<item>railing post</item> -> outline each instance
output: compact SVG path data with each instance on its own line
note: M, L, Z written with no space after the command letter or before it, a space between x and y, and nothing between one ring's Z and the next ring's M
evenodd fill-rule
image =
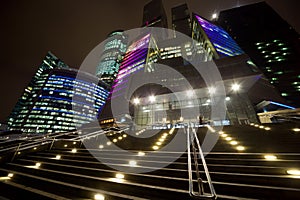
M15 152L14 153L13 158L12 156L11 163L13 161L19 150L21 145L21 144L20 142Z

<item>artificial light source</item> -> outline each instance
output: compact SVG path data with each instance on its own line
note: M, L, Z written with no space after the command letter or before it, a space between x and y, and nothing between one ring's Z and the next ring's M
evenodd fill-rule
M99 145L99 148L102 149L104 148L104 145Z
M131 160L130 159L129 164L131 167L136 167L137 163L135 160Z
M228 101L230 100L230 97L226 97L225 100Z
M238 91L240 89L240 85L236 83L234 83L233 85L232 83L231 89L234 91Z
M13 173L9 173L7 176L7 177L12 178L14 174Z
M156 142L156 145L161 145L163 143L160 142Z
M214 87L210 87L209 86L208 91L210 94L214 94L216 92L216 88Z
M105 196L101 194L95 194L94 196L94 200L105 200Z
M239 143L236 141L231 141L230 144L233 145L237 145Z
M231 141L233 139L230 137L226 137L225 140L227 141Z
M266 155L263 157L267 160L268 160L272 161L277 159L277 156L273 155Z
M77 148L76 150L75 148L71 150L72 153L76 153L77 152Z
M124 179L125 176L123 175L125 174L117 173L115 177L118 179Z
M300 132L300 128L294 128L293 131L296 132Z
M216 19L217 17L217 13L213 13L212 15L212 19Z
M153 103L153 101L154 103L156 99L154 95L150 95L152 96L149 96L149 101Z
M36 163L35 165L37 168L41 166L41 163L37 162L39 163Z
M291 170L287 170L287 172L289 175L293 175L300 176L300 170L296 169L289 169Z
M237 146L236 149L239 151L241 151L245 150L245 147L241 146Z
M270 130L272 128L268 127L263 128L266 130Z
M55 159L59 160L60 158L61 160L61 155L56 155Z
M154 150L158 150L160 148L158 146L154 146L152 147Z
M117 141L117 139L113 139L113 142L116 143Z
M144 156L146 154L143 152L138 152L138 156Z
M109 146L110 144L111 146L111 142L109 140L106 144Z
M140 104L140 99L138 98L134 98L133 101L134 104L136 105Z

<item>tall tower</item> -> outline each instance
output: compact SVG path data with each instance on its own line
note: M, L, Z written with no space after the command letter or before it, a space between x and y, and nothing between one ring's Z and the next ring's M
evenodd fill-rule
M172 11L172 29L176 31L180 32L189 36L191 36L191 24L190 13L188 9L187 4L183 4L172 8L171 13Z
M152 1L145 5L144 8L143 15L143 19L142 26L151 27L157 27L168 28L167 17L165 10L163 6L162 0L152 0Z
M212 23L200 16L196 14L193 14L193 27L192 38L199 42L213 59L218 59L223 57L234 56L239 55L244 53L244 52L238 45L230 36L224 29Z
M122 57L126 50L127 46L127 42L126 37L123 33L123 31L117 30L119 31L114 31L108 35L108 38L106 39L106 43L104 47L104 50L101 56L100 61L96 69L96 76L101 80L106 83L110 85L112 84L118 73L119 68L122 58Z
M300 45L299 34L284 20L267 4L264 1L259 3L253 4L222 11L219 16L218 21L221 26L233 37L240 46L249 56L253 61L263 72L269 80L271 84L275 86L280 92L282 97L288 100L291 105L300 106L299 100L300 98Z
M12 113L8 119L8 130L21 130L26 133L39 133L64 132L74 130L76 127L90 122L96 120L108 96L107 85L103 83L97 78L90 74L69 68L60 60L51 53L48 53L30 83L25 89L24 93L18 101Z

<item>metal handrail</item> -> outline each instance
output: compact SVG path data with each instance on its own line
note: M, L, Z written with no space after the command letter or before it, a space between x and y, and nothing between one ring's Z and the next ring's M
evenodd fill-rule
M217 197L216 193L213 186L209 173L207 165L202 151L198 137L196 133L195 129L192 128L192 133L190 133L190 126L188 126L185 130L187 137L188 162L189 187L189 193L192 198L199 199L216 199ZM198 192L194 192L193 179L192 161L191 154L191 147L192 149L194 163L196 171L195 170L196 174L198 186ZM207 181L203 181L200 176L200 172L198 164L198 154L202 163ZM209 195L204 192L203 182L204 183L208 183L210 191ZM194 139L196 142L196 147L195 144ZM198 153L197 152L198 149Z

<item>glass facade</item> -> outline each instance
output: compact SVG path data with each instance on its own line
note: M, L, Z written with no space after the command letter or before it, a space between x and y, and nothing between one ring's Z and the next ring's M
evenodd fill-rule
M124 93L122 92L125 87L126 89L128 82L128 80L131 74L133 74L143 69L146 63L148 55L148 48L151 36L149 35L151 34L146 34L146 35L134 42L129 46L123 59L121 63L119 71L117 76L112 87L112 97L116 97Z
M9 130L21 130L27 133L40 133L61 132L70 131L83 124L96 120L108 96L108 92L103 83L97 81L98 79L86 73L69 68L51 54L48 54L39 68L37 72L19 100L11 115L8 120L8 126Z
M242 50L226 31L220 27L219 27L208 21L198 15L194 14L193 29L192 37L196 40L202 42L203 45L205 49L209 52L211 52L213 58L220 58L230 56L234 56L242 54L244 54L243 50Z
M118 73L123 54L125 53L127 46L126 36L123 33L123 31L115 31L110 34L106 40L106 41L103 52L100 59L100 62L96 68L96 76L101 80L106 83L110 85L112 84Z

